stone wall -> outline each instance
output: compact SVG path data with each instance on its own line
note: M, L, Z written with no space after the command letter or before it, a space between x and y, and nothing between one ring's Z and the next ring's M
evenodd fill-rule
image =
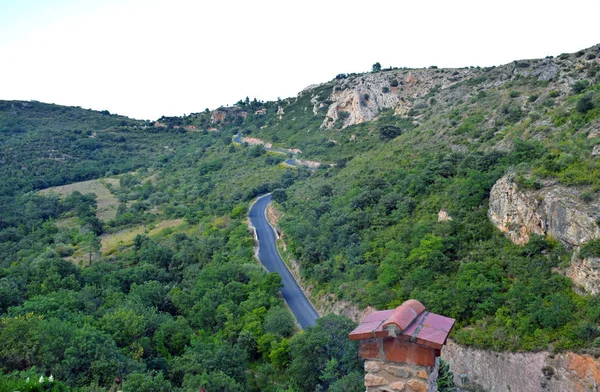
M364 365L365 367L365 386L367 392L394 392L398 391L415 392L433 392L437 391L437 386L436 382L439 368L439 361L436 361L435 367L430 367L406 364L401 364L377 360L367 360Z

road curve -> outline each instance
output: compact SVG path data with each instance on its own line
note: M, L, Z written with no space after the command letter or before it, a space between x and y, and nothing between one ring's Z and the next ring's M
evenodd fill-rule
M276 239L274 230L267 220L265 212L267 206L271 200L271 195L270 194L259 197L251 209L249 215L251 225L255 228L258 239L259 247L258 257L261 262L269 272L276 272L281 276L283 287L281 291L284 299L292 311L298 322L303 329L309 326L314 326L319 315L304 294L279 255L276 245Z

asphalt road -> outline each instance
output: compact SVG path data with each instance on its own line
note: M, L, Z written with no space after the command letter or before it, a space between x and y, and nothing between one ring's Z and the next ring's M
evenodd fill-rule
M260 261L269 272L276 272L281 276L283 287L281 291L284 298L300 325L303 329L309 326L314 326L319 315L308 300L279 255L276 246L276 239L274 230L267 220L265 214L266 207L271 202L271 194L260 197L252 207L249 214L251 223L255 228L259 243L259 251L258 256Z

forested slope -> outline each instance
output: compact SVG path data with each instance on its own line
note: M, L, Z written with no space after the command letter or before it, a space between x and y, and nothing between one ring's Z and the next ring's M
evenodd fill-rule
M0 366L6 375L0 378L0 390L41 390L52 374L56 390L106 390L119 387L116 378L129 390L144 391L198 390L203 384L212 391L279 390L311 390L318 384L340 391L359 386L362 375L353 344L333 338L346 334L355 324L340 317L324 318L313 331L292 337L297 328L279 293L280 279L276 274L267 274L254 257L254 242L246 223L247 206L255 196L311 175L308 171L288 171L259 149L231 146L232 132L187 131L177 125L152 124L98 112L27 102L3 102L1 106L2 132L2 217L0 229ZM74 192L66 196L35 192L47 185L62 185L98 177L119 203L114 219L104 220L97 214L97 195ZM305 356L305 351L321 347L318 355ZM115 243L109 251L101 252L108 239ZM123 233L139 233L129 241ZM175 228L164 222L180 222Z
M4 369L0 384L27 391L27 380L52 374L63 389L104 390L113 387L117 376L133 390L196 390L206 384L210 391L265 391L362 390L362 369L356 357L356 346L343 338L354 324L340 316L326 316L313 328L299 334L278 293L279 278L264 271L256 261L245 215L253 197L271 191L283 216L280 221L289 254L297 260L316 297L331 293L360 307L390 308L411 297L420 300L429 310L458 319L452 337L460 343L498 350L575 350L596 352L600 341L600 299L573 284L565 274L574 252L589 257L600 256L596 240L575 248L551 236L532 235L526 245L516 245L487 219L493 184L506 175L524 191L559 185L568 189L583 203L596 203L599 186L598 145L600 141L600 55L598 46L577 53L537 60L520 60L500 67L448 69L385 69L363 74L341 74L329 82L306 89L296 97L272 102L242 99L233 107L144 122L100 112L29 102L0 102L0 257L0 368ZM98 197L75 192L67 197L37 192L43 188L98 178L118 202L115 218L105 219L97 213ZM285 166L284 161L291 158L321 162L319 169ZM257 145L232 142L238 132ZM302 151L285 155L265 147Z

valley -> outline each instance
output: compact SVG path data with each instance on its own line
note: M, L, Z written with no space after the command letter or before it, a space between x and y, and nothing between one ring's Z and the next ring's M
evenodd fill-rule
M600 346L599 247L600 49L598 45L577 52L539 59L523 59L495 67L382 69L360 74L344 74L278 101L240 100L237 105L151 121L137 120L98 111L27 101L0 101L0 369L0 389L25 390L26 380L53 375L58 390L117 390L116 377L137 391L188 391L206 386L208 391L363 391L364 368L357 355L357 345L345 337L368 311L395 308L408 299L417 299L431 311L457 319L445 358L458 385L468 390L584 390L598 381ZM282 264L264 210L268 201L286 247L281 252L290 269ZM507 373L517 365L529 383L521 384ZM301 298L305 310L297 312L292 298ZM254 225L260 245L257 259L255 237L248 224Z

